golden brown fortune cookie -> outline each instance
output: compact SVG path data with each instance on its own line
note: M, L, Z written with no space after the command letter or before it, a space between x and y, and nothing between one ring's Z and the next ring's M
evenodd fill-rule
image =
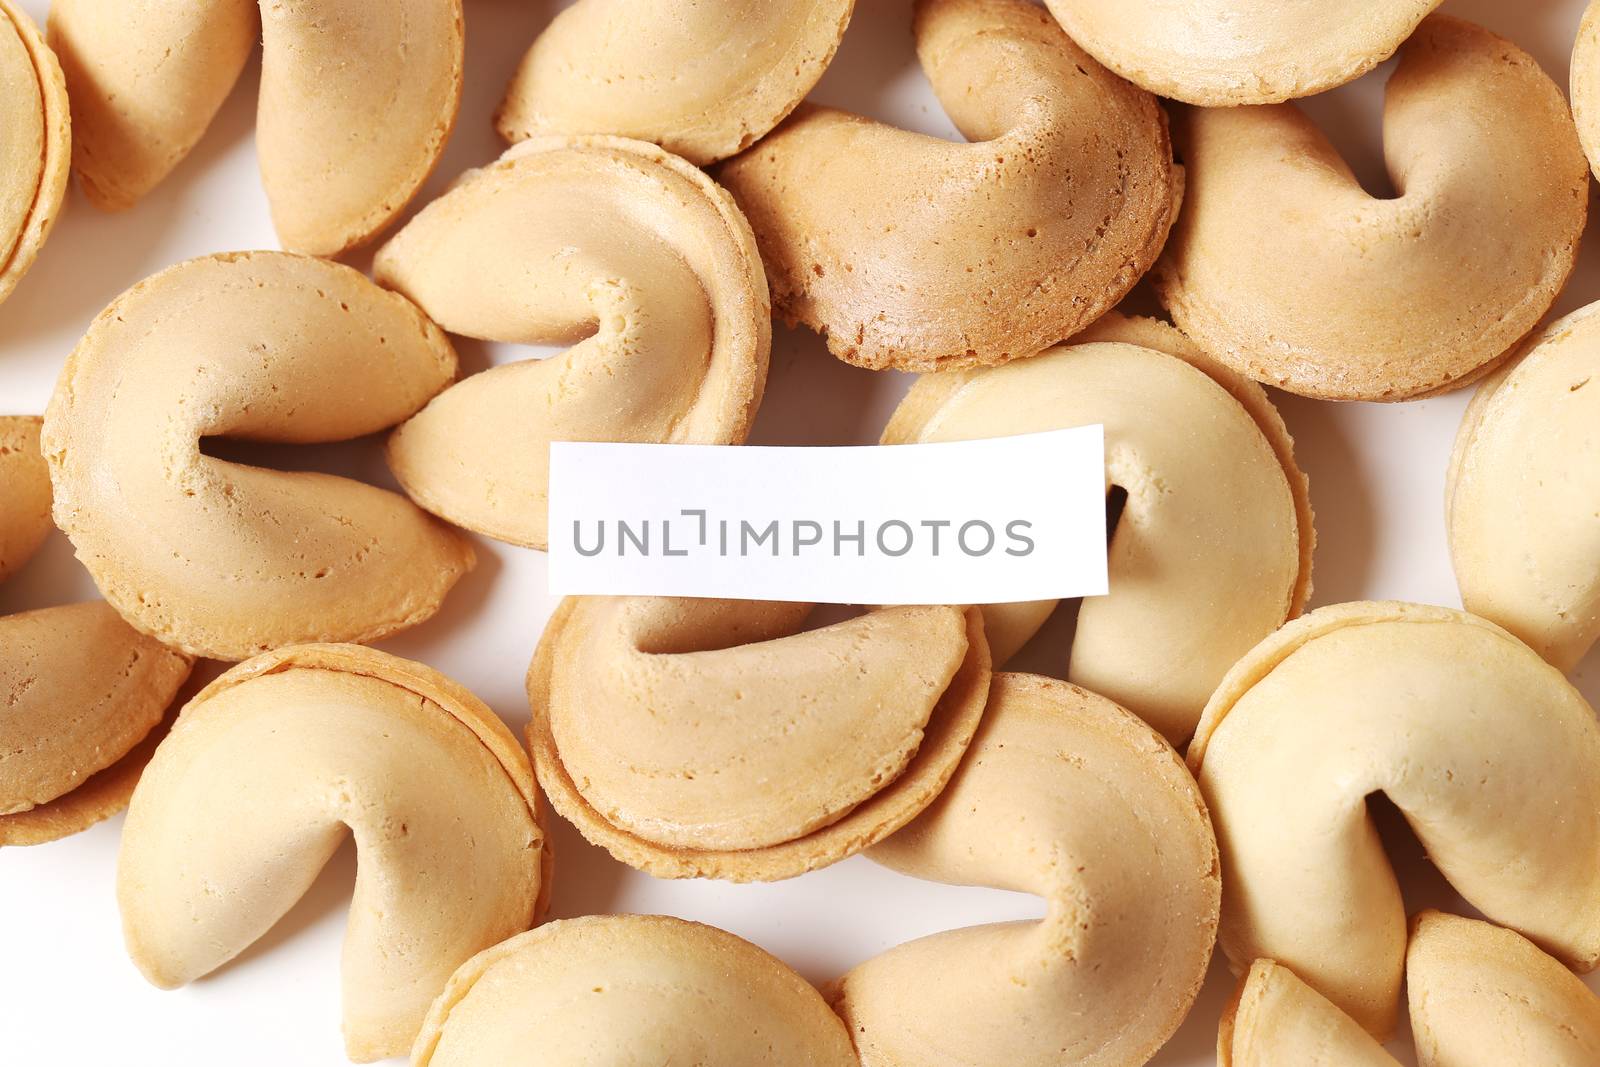
M481 952L458 970L434 1004L412 1051L412 1067L535 1067L584 1067L652 1063L693 1064L697 1067L855 1067L856 1061L845 1027L814 988L782 962L744 940L712 927L663 916L611 915L554 921Z
M1545 314L1572 270L1587 211L1588 168L1561 92L1531 57L1511 43L1471 23L1431 15L1405 44L1387 89L1384 130L1388 170L1398 196L1382 200L1366 192L1324 136L1295 105L1187 110L1174 126L1187 177L1184 209L1154 273L1158 291L1177 325L1202 348L1244 374L1302 395L1328 399L1394 401L1432 394L1468 383L1493 368Z
M989 654L978 609L903 607L882 609L823 628L800 633L811 605L693 598L567 598L550 621L529 671L530 747L542 786L556 810L619 860L659 877L715 877L737 881L778 880L827 865L870 846L910 820L939 794L971 740L989 688Z
M860 366L921 371L1000 363L1033 354L1079 331L1117 303L1154 261L1172 223L1180 181L1173 166L1164 115L1153 97L1105 70L1070 40L1044 11L1021 0L919 0L914 25L920 61L950 118L970 143L952 143L833 109L803 106L766 138L716 171L749 216L766 264L777 311L822 333L835 356Z
M426 667L360 646L318 645L275 651L235 667L191 700L158 750L132 798L118 862L117 893L128 951L144 976L160 988L176 988L214 971L255 942L295 905L348 835L355 840L357 873L342 954L344 1037L349 1058L362 1062L403 1054L412 1045L428 1008L457 968L477 953L533 925L546 883L545 852L531 767L511 732L467 690Z
M516 145L494 164L471 173L422 212L378 252L377 280L414 300L446 330L492 341L571 344L558 356L494 367L446 390L394 433L389 446L389 465L420 506L466 528L526 547L546 547L549 445L555 441L741 444L760 404L770 351L770 307L754 238L732 198L699 170L653 145L610 137L541 137Z
M1250 652L1228 673L1208 706L1188 756L1212 812L1226 872L1220 944L1238 968L1262 958L1280 962L1377 1037L1387 1037L1396 1023L1407 935L1402 895L1364 800L1380 791L1401 811L1444 877L1480 912L1524 934L1574 968L1590 970L1600 961L1600 731L1592 709L1557 670L1499 626L1463 612L1419 605L1367 602L1325 607L1291 623Z
M1120 1067L1145 1063L1170 1038L1194 1002L1212 955L1220 891L1216 842L1199 791L1176 753L1152 729L1109 701L1064 682L1023 674L996 674L983 724L950 785L920 817L870 851L869 856L905 874L953 884L980 885L1035 894L1047 903L1043 920L951 930L899 946L850 970L829 992L852 1033L864 1067L964 1067L970 1065Z
M1467 410L1458 433L1450 465L1447 512L1452 556L1465 607L1509 629L1561 670L1572 671L1600 634L1600 425L1600 304L1592 304L1549 325L1527 341L1514 361L1483 382Z
M653 142L700 166L742 151L786 117L817 82L835 53L850 17L855 0L581 0L560 12L536 40L513 77L495 120L501 135L511 143L542 134L608 133Z
M209 456L200 445L209 437L301 444L341 441L386 429L415 412L455 375L455 355L442 334L414 306L347 267L288 253L240 253L199 258L169 269L135 286L102 312L69 358L46 414L43 442L55 492L55 517L108 601L137 628L194 655L237 661L267 649L311 641L370 641L430 618L475 557L465 539L400 496L353 480L313 472L269 470Z
M1129 319L1113 313L1070 343L1005 366L925 375L913 386L882 434L884 444L961 440L1101 423L1106 433L1108 484L1127 493L1109 548L1110 595L1082 601L1066 676L1130 709L1180 746L1192 733L1211 691L1240 656L1303 609L1309 595L1314 532L1306 478L1295 464L1292 439L1264 390L1198 351L1175 329L1150 319ZM1002 665L1041 628L1058 601L984 605L985 627L996 662Z
M241 0L108 4L95 0L54 0L48 30L70 87L75 134L74 166L91 201L106 209L127 209L160 183L197 143L230 92L259 37L264 47L256 135L264 184L277 230L286 249L333 256L370 239L394 219L432 170L454 125L462 86L463 32L461 0L312 0L290 4Z
M1156 94L1194 104L1218 107L1271 103L1318 93L1352 80L1390 56L1440 0L1357 0L1331 4L1318 0L1044 0L1072 38L1113 71Z
M28 16L10 0L0 0L0 100L5 102L0 119L0 301L4 301L36 259L57 218L65 196L71 157L71 120L66 87L59 63Z

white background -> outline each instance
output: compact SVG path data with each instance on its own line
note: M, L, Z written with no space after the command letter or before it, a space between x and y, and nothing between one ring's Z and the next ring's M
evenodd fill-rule
M146 986L122 952L112 884L120 818L54 845L0 850L0 1035L6 1064L340 1065L338 955L355 856L347 846L297 908L256 946L218 973L175 993ZM277 247L256 173L252 133L257 69L252 66L194 154L144 202L120 217L99 214L75 191L40 261L0 312L0 412L42 412L61 363L93 315L130 284L183 258L217 251ZM1396 406L1336 405L1279 396L1317 507L1316 604L1371 597L1459 604L1447 554L1442 505L1447 456L1466 396L1458 395ZM754 940L819 982L902 940L955 926L1042 914L1038 901L1014 894L940 886L891 874L860 857L787 883L759 886L657 881L622 867L558 820L554 916L625 911L665 912L713 923ZM552 603L544 593L543 555L480 540L478 569L464 580L435 619L383 647L430 663L468 684L518 730L527 718L522 676ZM909 378L853 369L831 358L812 334L779 329L756 444L871 444ZM909 35L909 0L859 0L853 25L816 98L937 135L954 136L914 62ZM467 85L458 129L422 203L463 169L493 160L500 149L489 119L520 54L560 4L535 0L467 0ZM1563 88L1583 0L1451 0L1443 9L1486 23L1531 51ZM1358 83L1308 102L1371 189L1383 190L1378 108L1387 65ZM0 614L87 598L95 592L59 535L33 564L0 589ZM1154 1062L1171 1067L1212 1064L1216 1020L1232 985L1220 961L1185 1027ZM375 441L334 448L280 450L274 464L349 473L390 485ZM1411 906L1451 900L1411 839L1393 833ZM1600 240L1594 235L1556 312L1600 299ZM1040 670L1065 661L1066 625L1058 625L1026 651L1027 665ZM466 372L530 353L463 341L458 344ZM1600 700L1600 658L1592 654L1577 676L1591 703ZM49 0L21 0L42 23Z

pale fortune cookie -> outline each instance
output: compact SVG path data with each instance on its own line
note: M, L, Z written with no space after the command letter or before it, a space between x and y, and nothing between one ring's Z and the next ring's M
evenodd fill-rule
M978 609L907 607L881 609L819 629L800 632L811 605L685 598L567 598L549 622L529 672L529 744L541 783L553 805L589 839L623 862L659 877L714 877L738 881L783 879L836 862L891 834L929 804L951 776L981 717L991 672Z
M611 137L538 138L514 146L500 160L469 175L425 209L380 250L374 266L378 281L408 296L448 331L496 341L572 344L560 355L494 367L447 389L395 432L387 449L391 468L408 493L425 509L474 531L527 547L546 547L549 446L554 441L736 444L748 434L765 386L771 337L770 306L754 237L731 197L696 168L653 145Z
M882 434L883 444L962 440L1098 424L1105 426L1108 484L1127 493L1110 545L1110 595L1085 599L1080 606L1066 676L1135 712L1176 745L1187 741L1212 690L1239 657L1303 608L1310 592L1314 531L1306 478L1295 464L1292 438L1263 389L1199 352L1169 325L1112 314L1067 344L1006 366L925 375L914 384ZM1041 628L1058 601L984 605L985 626L997 664L1002 665Z
M277 231L286 248L330 257L367 241L395 218L431 172L453 127L461 95L464 37L461 0L190 0L139 0L110 4L97 0L53 0L48 37L61 59L70 93L76 134L73 164L91 201L106 209L125 209L150 192L194 147L231 91L259 37L263 45L256 136L262 176Z
M1188 754L1215 821L1225 872L1221 946L1238 968L1264 958L1278 961L1381 1039L1396 1023L1408 931L1400 890L1364 800L1379 790L1401 811L1443 876L1480 912L1523 933L1577 969L1592 970L1600 958L1600 731L1592 709L1559 672L1503 629L1467 613L1429 606L1368 602L1322 608L1286 626L1241 659L1213 695Z
M607 133L654 142L697 165L705 165L738 152L768 132L796 106L821 77L845 32L855 0L581 0L559 12L536 40L515 73L495 119L502 137L513 142L544 134Z
M526 756L501 720L465 689L427 667L359 646L313 644L266 654L228 671L187 704L146 770L130 806L118 862L117 895L129 955L149 982L170 990L216 970L266 934L297 902L348 835L355 839L357 875L342 951L344 1043L351 1059L362 1062L403 1054L412 1045L430 1005L457 967L477 953L534 924L548 888L545 849L534 782Z

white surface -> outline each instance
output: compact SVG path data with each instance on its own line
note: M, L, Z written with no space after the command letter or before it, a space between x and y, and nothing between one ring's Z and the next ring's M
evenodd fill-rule
M679 596L894 605L999 603L1100 595L1107 591L1104 427L1094 425L979 440L883 446L788 447L556 442L551 447L548 587L552 594ZM1051 471L1051 493L1035 492L1038 470Z
M145 984L123 954L112 890L119 819L51 846L0 850L0 1040L5 1064L340 1065L338 947L354 863L350 848L340 853L302 904L239 961L181 991L163 993ZM224 250L277 247L257 178L251 135L256 73L251 70L193 155L150 197L124 216L99 215L76 193L38 264L0 313L0 412L42 411L60 365L90 318L125 287L185 257ZM1446 549L1442 499L1447 456L1466 395L1389 407L1327 404L1281 397L1318 510L1317 604L1373 596L1458 605ZM559 823L554 915L655 910L713 923L759 942L819 982L904 939L955 926L1041 914L1031 897L927 884L890 873L859 857L792 882L762 886L656 881L622 867ZM384 646L438 667L470 685L517 729L526 719L522 675L548 611L542 555L481 541L480 564L432 622ZM812 335L779 330L756 443L870 444L906 384L904 376L857 371L831 359ZM932 133L951 134L911 57L907 0L859 0L854 24L817 97ZM452 176L498 154L488 118L520 54L558 4L525 0L467 0L467 89L459 128L423 202L437 194ZM1562 86L1583 0L1451 0L1444 9L1482 21L1530 50ZM1310 103L1371 188L1383 187L1377 102L1388 68ZM94 593L59 535L36 562L0 589L0 613L71 601ZM1155 1063L1171 1067L1212 1064L1216 1020L1232 985L1219 962L1189 1021ZM348 472L387 482L374 441L337 448L273 450L273 463ZM1412 841L1396 838L1411 906L1452 900ZM1563 313L1600 297L1600 240L1591 234L1579 271L1555 309ZM1055 626L1031 650L1030 667L1064 662L1064 626ZM463 341L460 346L467 371L516 354ZM1591 655L1577 676L1591 703L1600 698L1600 657ZM49 0L22 0L23 8L42 21Z

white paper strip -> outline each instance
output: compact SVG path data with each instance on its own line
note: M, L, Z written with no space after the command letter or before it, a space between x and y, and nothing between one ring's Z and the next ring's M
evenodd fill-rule
M1091 426L1002 438L899 446L829 447L736 447L562 442L551 445L549 591L561 595L657 595L875 604L973 604L1102 595L1107 589L1103 427Z

